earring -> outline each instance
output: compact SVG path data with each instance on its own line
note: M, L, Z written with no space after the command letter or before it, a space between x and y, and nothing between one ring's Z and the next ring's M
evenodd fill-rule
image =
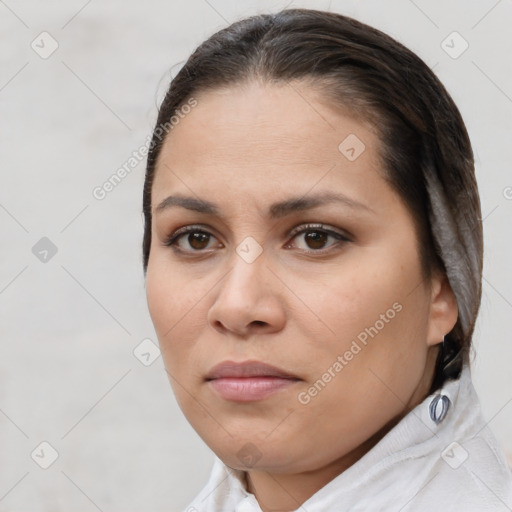
M445 418L451 403L449 398L443 394L437 394L432 400L430 404L429 411L431 418L434 423L439 424Z
M434 396L431 402L429 408L429 413L432 420L436 425L443 421L446 415L451 404L450 400L445 394L439 393ZM441 347L441 361L445 362L446 354L446 348L445 337L444 335ZM444 371L444 364L443 369Z

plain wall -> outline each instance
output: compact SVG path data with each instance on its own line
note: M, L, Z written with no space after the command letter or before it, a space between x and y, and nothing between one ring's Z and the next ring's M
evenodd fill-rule
M512 59L512 3L500 1L302 1L275 1L193 0L189 2L56 1L46 2L8 0L0 3L0 222L2 249L0 282L0 512L90 512L180 511L198 492L207 480L213 456L184 418L175 401L160 357L147 367L132 352L145 338L157 342L147 309L141 260L142 221L141 206L145 159L132 168L125 178L102 199L95 198L92 191L110 178L148 139L156 119L156 112L169 81L194 48L209 35L237 19L252 14L302 6L340 12L379 28L411 48L434 70L454 98L468 127L475 154L485 233L485 259L482 306L475 333L474 380L485 415L504 449L512 454L512 347L508 325L512 314L511 231L512 199ZM454 60L440 45L455 30L470 44L462 55ZM50 461L51 451L42 441L48 442L59 454L55 462L44 470L36 462ZM52 43L45 31L59 44L55 52L44 59Z

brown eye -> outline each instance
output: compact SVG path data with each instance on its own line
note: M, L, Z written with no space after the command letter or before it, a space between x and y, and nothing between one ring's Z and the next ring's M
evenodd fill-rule
M329 229L324 229L322 225L308 225L303 229L292 233L294 239L303 240L303 244L293 244L305 252L316 253L321 253L329 251L331 247L338 246L350 241L350 239L342 234ZM334 240L334 243L329 243L329 239ZM291 245L286 245L288 249Z
M305 240L309 247L313 249L322 249L328 240L329 236L326 232L316 231L310 231L305 233Z
M209 243L215 238L212 234L208 232L193 226L180 229L173 233L165 242L165 246L171 246L183 252L187 252L191 253L196 252L200 252L210 248Z
M302 236L303 244L292 244L294 246L307 253L323 253L329 251L331 247L338 246L350 241L350 239L338 232L328 229L323 228L323 225L306 225L301 231L296 230L291 234L292 238L300 241ZM215 247L209 243L217 239L209 232L194 226L189 226L176 230L163 244L169 246L178 251L191 254L204 252ZM287 244L285 248L292 248L291 244ZM328 244L331 238L332 243Z
M198 250L204 249L207 247L210 235L206 233L202 232L193 232L188 234L187 239L188 242L191 247Z

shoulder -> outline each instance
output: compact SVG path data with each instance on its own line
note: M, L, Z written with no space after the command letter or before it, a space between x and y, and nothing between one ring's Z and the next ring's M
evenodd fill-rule
M465 368L460 379L448 382L442 389L428 397L384 438L372 451L378 455L368 459L363 459L354 466L364 466L365 472L357 476L366 478L367 486L374 490L373 499L385 503L390 511L398 504L401 512L415 512L435 510L446 512L479 512L512 510L512 475L502 449L482 414L479 399L471 381L469 368ZM432 408L440 394L445 396L449 405L439 421L433 421Z
M498 447L493 445L493 441L487 433L480 437L459 441L454 441L447 446L431 469L416 497L410 510L429 510L436 504L440 510L450 512L478 512L508 510L512 509L512 475Z
M479 399L471 381L469 369L466 369L451 398L453 402L452 410L446 420L446 424L435 433L435 440L430 451L424 461L427 471L411 510L426 510L434 504L444 511L456 511L473 512L508 510L512 510L512 475L504 454L496 438L482 414Z

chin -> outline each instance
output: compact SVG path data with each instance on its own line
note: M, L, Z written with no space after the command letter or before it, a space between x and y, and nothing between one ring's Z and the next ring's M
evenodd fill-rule
M233 439L228 436L222 443L212 443L208 440L204 439L215 454L228 466L234 469L244 471L256 470L269 471L277 473L293 472L311 469L306 467L308 458L306 454L294 451L296 448L296 444L288 439L276 440L273 443L268 440L262 440L256 436Z

